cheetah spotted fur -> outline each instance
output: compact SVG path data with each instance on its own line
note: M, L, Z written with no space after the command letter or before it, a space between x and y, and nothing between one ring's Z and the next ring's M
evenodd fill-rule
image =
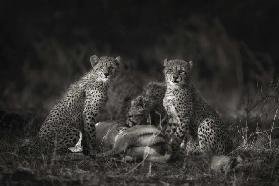
M192 61L188 62L178 59L170 60L164 59L164 74L167 88L163 100L163 105L166 110L168 117L168 122L165 133L174 150L179 150L183 145L185 143L184 147L187 153L204 153L225 154L231 149L231 142L228 137L224 124L215 110L205 102L193 85L192 80Z
M100 58L93 54L90 59L92 70L87 73L79 80L71 85L67 91L58 102L50 111L49 115L47 116L40 129L39 134L40 141L47 147L54 148L54 147L59 151L67 151L69 147L75 146L79 139L79 133L82 132L83 136L82 142L84 153L92 155L96 154L96 136L95 121L97 116L105 105L107 98L107 91L111 81L118 73L119 69L120 57L116 57L116 58L104 56Z
M143 93L135 98L131 101L131 105L129 111L128 110L127 122L126 122L129 128L135 125L145 125L148 123L156 126L161 128L162 129L165 123L165 114L166 116L165 110L163 106L163 100L166 89L166 85L164 83L158 82L149 82L144 88L144 89Z

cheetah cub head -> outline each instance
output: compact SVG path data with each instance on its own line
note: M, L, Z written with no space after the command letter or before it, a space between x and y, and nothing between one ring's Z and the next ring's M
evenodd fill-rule
M120 69L120 62L121 60L119 56L115 58L106 56L99 57L95 55L94 55L90 57L90 61L93 68L93 70L96 81L103 82L108 82L112 80L117 74Z
M165 59L164 62L164 72L166 83L172 86L183 86L189 84L192 74L192 68L193 64L192 61L186 61L178 59L169 60Z
M148 105L147 101L143 96L139 96L135 98L134 98L131 102L130 108L127 115L127 119L126 123L128 127L132 127L136 125L146 125L146 121L148 113L147 109Z

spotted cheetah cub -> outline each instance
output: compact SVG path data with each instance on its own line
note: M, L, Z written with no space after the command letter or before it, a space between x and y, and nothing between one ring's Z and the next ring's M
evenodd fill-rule
M131 104L127 115L127 119L126 124L130 127L137 125L142 125L151 124L161 128L164 126L164 120L166 115L165 110L163 106L163 99L165 94L166 88L166 87L165 83L159 82L149 82L144 88L144 90L142 94L134 98L131 102Z
M107 98L107 91L111 81L115 77L119 70L120 57L116 57L116 58L104 56L99 58L95 54L89 58L93 69L87 73L79 80L71 85L67 91L58 102L50 111L49 115L47 116L40 129L39 133L39 137L46 146L51 148L55 147L58 151L67 151L69 147L75 146L79 139L79 133L83 132L83 141L82 139L83 150L85 154L96 155L96 138L95 119L105 105Z
M187 143L185 145L187 153L204 153L208 152L216 154L223 154L230 151L231 143L227 136L227 132L222 121L215 110L207 104L194 87L192 80L192 67L193 65L191 61L187 62L179 59L170 60L164 59L164 72L167 89L163 100L163 104L168 116L168 124L165 133L174 149L178 149L183 141Z

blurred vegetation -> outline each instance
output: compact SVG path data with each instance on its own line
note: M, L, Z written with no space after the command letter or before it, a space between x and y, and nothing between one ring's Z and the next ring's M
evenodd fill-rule
M181 58L192 59L195 64L195 76L196 84L207 99L222 112L228 115L234 115L239 110L238 106L247 92L255 92L257 87L277 80L277 63L278 57L276 50L276 44L278 40L276 1L265 2L260 0L253 1L249 0L245 1L224 2L220 0L215 0L207 3L198 1L170 1L164 0L159 2L149 1L124 0L120 2L103 0L89 1L70 0L66 3L43 0L38 1L32 0L26 2L5 0L0 2L0 20L2 24L0 40L0 69L0 94L1 98L0 103L0 108L22 108L47 110L68 86L74 80L90 69L88 59L91 54L104 55L121 55L126 65L126 70L139 75L131 77L125 76L117 86L129 87L136 94L144 83L153 79L162 80L162 68L161 63L164 58ZM139 87L135 87L124 84L133 80ZM123 101L126 95L120 92ZM220 105L217 100L223 100ZM110 109L108 113L115 113Z

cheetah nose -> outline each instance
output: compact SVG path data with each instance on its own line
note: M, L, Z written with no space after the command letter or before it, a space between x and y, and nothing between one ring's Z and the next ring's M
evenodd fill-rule
M108 77L109 75L109 73L104 73L105 77Z

